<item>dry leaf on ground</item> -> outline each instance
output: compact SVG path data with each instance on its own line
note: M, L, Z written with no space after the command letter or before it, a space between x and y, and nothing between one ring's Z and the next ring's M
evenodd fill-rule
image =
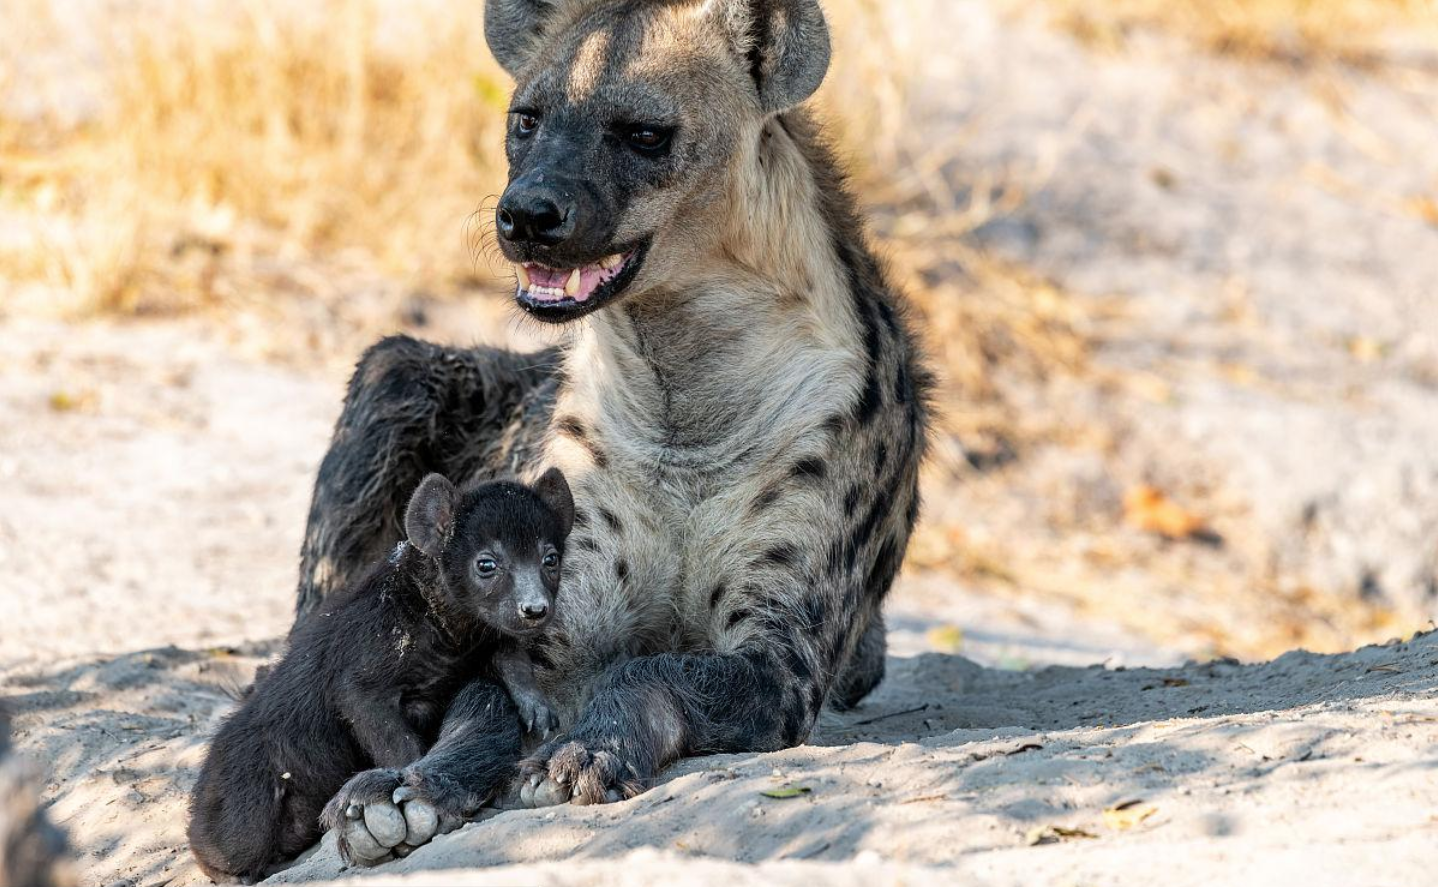
M1053 825L1036 826L1025 833L1025 845L1034 846L1056 843L1066 840L1081 839L1095 839L1096 835L1082 829Z
M1140 799L1126 801L1104 810L1102 816L1104 824L1109 828L1118 831L1128 830L1141 823L1157 812L1157 807L1145 803Z
M798 786L789 786L762 791L761 794L766 797L774 799L790 799L800 797L812 792L812 787L800 785Z
M1215 538L1203 519L1173 501L1159 489L1145 484L1130 489L1125 495L1123 503L1125 521L1135 528L1177 540Z

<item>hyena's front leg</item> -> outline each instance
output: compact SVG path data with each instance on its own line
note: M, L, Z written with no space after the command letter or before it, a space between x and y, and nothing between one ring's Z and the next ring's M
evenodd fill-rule
M797 614L776 608L746 633L747 640L732 652L699 654L656 654L622 662L603 676L574 728L545 745L521 764L521 801L531 806L602 803L632 796L648 788L664 767L684 755L749 751L773 751L804 742L814 726L840 659L858 631L851 619L836 618L828 630L816 630L796 619Z
M524 399L550 377L556 358L552 352L517 354L489 348L461 349L443 347L402 336L385 338L367 350L356 368L329 449L318 472L302 552L296 615L302 619L329 593L343 587L403 538L403 512L416 484L430 471L442 472L460 484L482 470L488 462L503 462L503 433Z

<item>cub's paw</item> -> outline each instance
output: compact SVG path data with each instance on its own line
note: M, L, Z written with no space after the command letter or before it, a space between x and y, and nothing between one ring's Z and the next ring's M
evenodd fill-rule
M376 769L357 774L331 800L322 814L322 826L336 830L340 852L347 864L373 866L397 857L403 857L438 834L454 830L463 822L463 817L429 796L417 783L408 770Z
M527 732L537 733L546 738L559 727L559 716L549 707L545 699L539 695L518 694L513 697L521 724Z
M637 769L611 751L593 746L585 741L561 737L543 746L520 765L520 801L528 807L545 807L568 802L580 805L615 802L635 796L644 790L644 781Z

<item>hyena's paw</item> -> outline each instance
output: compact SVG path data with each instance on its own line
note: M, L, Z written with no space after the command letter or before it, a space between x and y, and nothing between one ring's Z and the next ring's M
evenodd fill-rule
M451 809L449 804L425 791L420 778L408 770L374 769L354 776L327 805L322 816L322 825L337 830L338 844L342 857L350 865L373 866L397 857L403 857L438 834L454 830L463 822L463 816Z
M582 740L561 738L543 746L532 756L521 763L520 800L528 807L551 806L568 802L580 805L615 802L632 797L643 791L643 782L636 770L611 751L591 746Z

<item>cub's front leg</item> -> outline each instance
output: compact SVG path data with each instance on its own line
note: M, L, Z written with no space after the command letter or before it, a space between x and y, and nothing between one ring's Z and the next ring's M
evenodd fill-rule
M535 674L533 661L524 650L514 649L499 653L495 660L495 666L506 689L519 712L520 721L528 732L540 732L545 738L559 726L559 718L550 706L547 698L539 688Z
M354 739L376 767L394 769L403 767L419 759L426 751L425 743L405 716L400 689L351 673L341 680L338 698L339 713L349 728Z

